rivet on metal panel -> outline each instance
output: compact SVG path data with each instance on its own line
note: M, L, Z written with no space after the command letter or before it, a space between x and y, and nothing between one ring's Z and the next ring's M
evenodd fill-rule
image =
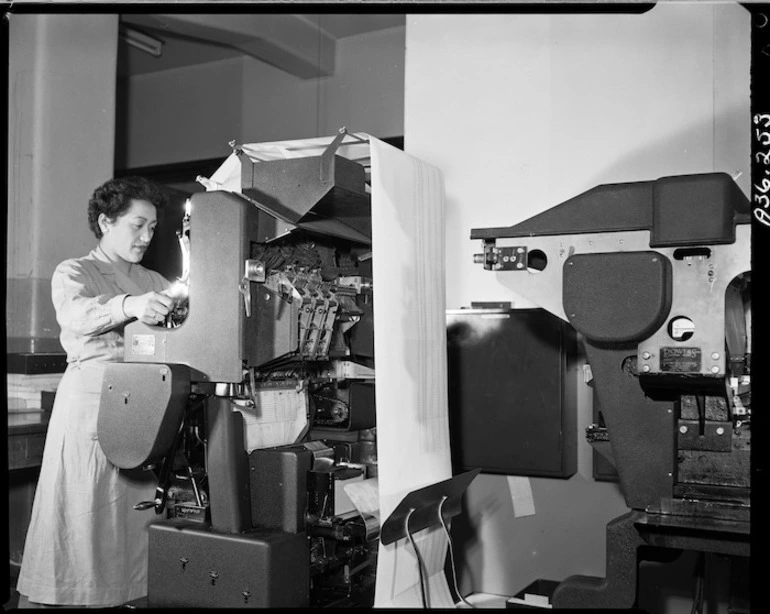
M717 435L723 435L725 431L723 427L718 427L716 430Z
M720 367L715 365L711 368L711 372L714 373L714 374L719 373Z
M685 425L681 425L679 429L680 433L684 434L687 433L688 429L689 428Z
M718 360L720 356L718 352L714 352L711 354L711 358L714 360Z
M648 359L652 356L651 355L650 353L645 351L646 352L643 352L642 356L644 359Z
M645 364L643 367L642 366L644 372L649 372L650 370L650 366Z

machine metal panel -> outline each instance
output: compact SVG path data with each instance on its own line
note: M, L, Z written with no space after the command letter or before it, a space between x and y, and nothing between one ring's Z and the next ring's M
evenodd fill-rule
M491 473L567 478L577 471L576 394L576 373L572 370L576 349L575 332L569 325L541 309L462 309L447 311L447 322L450 438L455 471L478 469Z
M97 428L100 446L111 463L122 469L132 469L146 465L165 456L182 421L190 391L190 370L182 365L127 363L113 363L107 365L103 381ZM143 382L137 387L136 382Z
M177 328L165 328L134 322L126 326L126 360L134 362L164 362L186 364L201 374L199 379L217 382L240 382L243 377L243 360L253 361L258 343L248 343L246 339L253 338L257 318L252 308L250 317L246 315L245 296L240 290L246 260L250 258L251 242L257 240L258 209L243 198L226 192L208 192L193 195L191 202L191 241L189 291L189 315ZM248 283L247 287L254 303L255 283Z
M637 341L645 338L658 329L669 314L671 299L671 267L667 259L653 251L575 254L565 262L563 282L563 305L569 321L579 332L592 339L605 342ZM624 280L622 284L617 282L620 278Z
M735 239L735 221L748 222L749 201L729 175L724 172L692 176L665 177L655 182L653 197L653 223L650 247L733 243ZM682 219L687 219L687 223L682 223Z
M307 607L309 603L309 572L306 533L291 534L275 530L259 529L245 533L227 534L214 532L207 525L181 520L170 520L149 526L148 607L241 608L285 607Z
M279 218L302 227L307 227L323 233L359 241L371 242L371 230L369 198L365 190L366 177L364 168L358 163L333 153L336 147L330 147L323 155L257 162L241 155L242 173L242 193Z
M307 497L307 473L312 467L312 453L301 445L284 447L253 450L249 455L250 482L251 492L256 494L251 499L252 522L254 526L278 529L292 533L305 531L305 512Z

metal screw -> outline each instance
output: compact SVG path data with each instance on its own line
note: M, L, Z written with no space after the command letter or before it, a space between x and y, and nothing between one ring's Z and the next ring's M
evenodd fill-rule
M524 249L520 247L516 249L518 253L523 253L524 251Z
M685 425L681 425L679 429L680 433L684 434L687 433L688 429L689 428Z
M651 356L649 352L643 352L642 356L643 356L644 359L649 359Z
M519 262L516 266L518 267L516 268L523 268L523 264Z
M714 352L711 354L711 358L714 360L718 360L720 356L718 352Z
M718 366L714 366L711 368L711 372L715 374L719 372L719 368Z
M716 430L717 435L723 435L725 431L723 427L718 427Z
M189 561L190 560L185 557L182 557L179 559L182 565L182 569L184 570L185 569L187 564Z
M650 370L650 366L648 365L643 365L643 371L645 372L649 372Z

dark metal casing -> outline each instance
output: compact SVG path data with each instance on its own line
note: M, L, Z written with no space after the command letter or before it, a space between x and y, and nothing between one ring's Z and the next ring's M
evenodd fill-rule
M111 363L107 365L103 381L97 428L100 446L110 462L122 469L131 469L147 465L164 458L182 421L190 391L190 371L184 365Z
M148 607L171 607L222 608L307 607L309 603L309 573L306 536L304 532L294 534L270 529L257 529L244 533L229 534L212 531L208 525L182 520L172 520L150 526L148 585Z
M270 235L276 222L247 200L231 193L218 191L194 194L191 199L189 299L189 315L177 328L165 328L134 322L126 326L125 361L130 362L171 363L188 365L193 371L193 381L228 382L237 383L242 381L244 364L255 365L294 350L298 340L296 303L289 303L256 282L244 279L246 263L250 259L252 244L264 239L263 234Z
M575 332L568 324L542 309L506 309L472 308L447 311L447 346L449 393L449 420L453 464L456 472L479 468L488 473L568 478L577 471L576 350Z

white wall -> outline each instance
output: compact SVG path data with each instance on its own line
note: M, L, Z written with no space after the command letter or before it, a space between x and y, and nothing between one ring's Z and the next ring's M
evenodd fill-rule
M366 132L382 138L404 136L404 79L405 27L396 27L369 33L347 37L338 41L336 75L322 80L321 117L320 134L334 134L342 125L354 132Z
M481 246L470 240L470 229L512 225L599 184L653 179L667 175L716 171L743 172L738 182L748 196L750 151L749 76L749 11L733 3L666 3L642 15L427 15L406 16L405 131L407 151L443 170L446 182L447 308L457 308L475 301L513 301L516 307L533 306L500 285L495 276L472 261ZM581 380L578 411L579 473L568 481L531 479L536 515L514 519L504 476L479 476L468 492L468 514L477 534L465 545L465 590L511 595L538 578L560 580L571 574L605 575L605 522L627 510L616 485L592 481L589 448L581 433L592 422L590 395Z
M239 139L242 131L242 104L244 96L244 72L242 59L236 58L221 61L134 76L121 89L127 98L120 103L126 111L125 125L119 128L125 139L118 156L125 168L148 166L227 156L232 152L227 142Z
M340 39L337 44L336 68L334 76L313 79L301 79L251 57L239 58L131 77L127 89L127 133L125 150L121 152L122 166L129 168L191 161L230 155L229 140L243 143L304 138L334 134L344 125L351 131L368 132L380 137L403 136L403 76L405 27L399 27Z
M112 176L112 160L114 148L115 78L118 32L118 15L55 15L9 14L8 147L8 216L6 317L7 337L31 340L44 339L43 345L20 347L14 351L51 351L58 348L58 340L52 346L46 342L59 336L50 297L50 277L56 265L66 258L85 255L97 243L87 224L87 202L95 187Z

